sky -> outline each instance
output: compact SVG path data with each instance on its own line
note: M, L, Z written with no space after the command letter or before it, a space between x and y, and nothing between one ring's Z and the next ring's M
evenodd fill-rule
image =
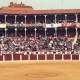
M56 9L80 9L80 0L0 0L0 7L7 6L8 6L10 2L14 2L21 3L21 1L24 5L25 4L29 6L32 6L34 10L43 10Z

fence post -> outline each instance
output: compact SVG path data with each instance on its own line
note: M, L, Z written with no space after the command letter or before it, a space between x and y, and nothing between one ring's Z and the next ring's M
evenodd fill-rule
M62 61L64 61L64 54L62 54Z
M70 54L71 58L71 62L72 60L72 54Z
M22 55L20 53L20 61L22 61Z
M31 52L28 52L28 59L30 62L30 56Z
M37 62L38 60L38 52L36 52L37 58Z
M53 55L54 59L55 62L55 52Z
M13 61L13 53L11 54L12 56L12 63Z
M80 60L80 53L79 55L79 62Z
M5 55L3 55L3 62L5 62Z
M45 61L47 61L47 52L43 53L45 54Z

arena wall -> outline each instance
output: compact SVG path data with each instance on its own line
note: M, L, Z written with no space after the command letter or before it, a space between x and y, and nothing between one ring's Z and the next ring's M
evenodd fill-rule
M0 61L25 61L23 60L30 61L34 60L37 61L42 61L40 60L48 61L52 60L53 61L57 61L58 60L63 61L67 61L67 60L71 61L75 60L79 61L80 59L80 54L51 54L43 53L45 54L41 53L43 54L39 53L41 54L36 53L32 53L34 54L30 53L28 54L4 54L0 55Z

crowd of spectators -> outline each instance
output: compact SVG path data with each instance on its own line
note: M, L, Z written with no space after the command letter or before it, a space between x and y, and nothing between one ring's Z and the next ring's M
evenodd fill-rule
M67 38L69 37L62 36L54 37L51 35L46 37L46 40L44 36L40 35L39 34L36 38L36 41L34 37L35 36L28 37L27 36L25 40L25 37L21 35L20 37L11 37L11 36L6 38L4 37L1 38L0 41L1 44L0 45L1 45L0 50L2 53L17 53L24 52L28 52L37 51L35 52L39 51L43 51L43 52L47 51L51 51L55 53L57 52L61 53L65 53L65 51L72 52L73 50L76 51L79 49L78 46L78 44L75 45L74 49L72 49L72 41L74 40Z

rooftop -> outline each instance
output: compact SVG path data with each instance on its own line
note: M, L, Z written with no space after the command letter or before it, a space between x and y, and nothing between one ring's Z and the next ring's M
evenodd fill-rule
M33 10L32 6L27 6L21 2L22 3L18 4L14 2L10 2L10 5L8 7L4 7L0 8L0 14L18 14L22 15L29 14L76 14L80 13L80 9L61 9L47 10Z

